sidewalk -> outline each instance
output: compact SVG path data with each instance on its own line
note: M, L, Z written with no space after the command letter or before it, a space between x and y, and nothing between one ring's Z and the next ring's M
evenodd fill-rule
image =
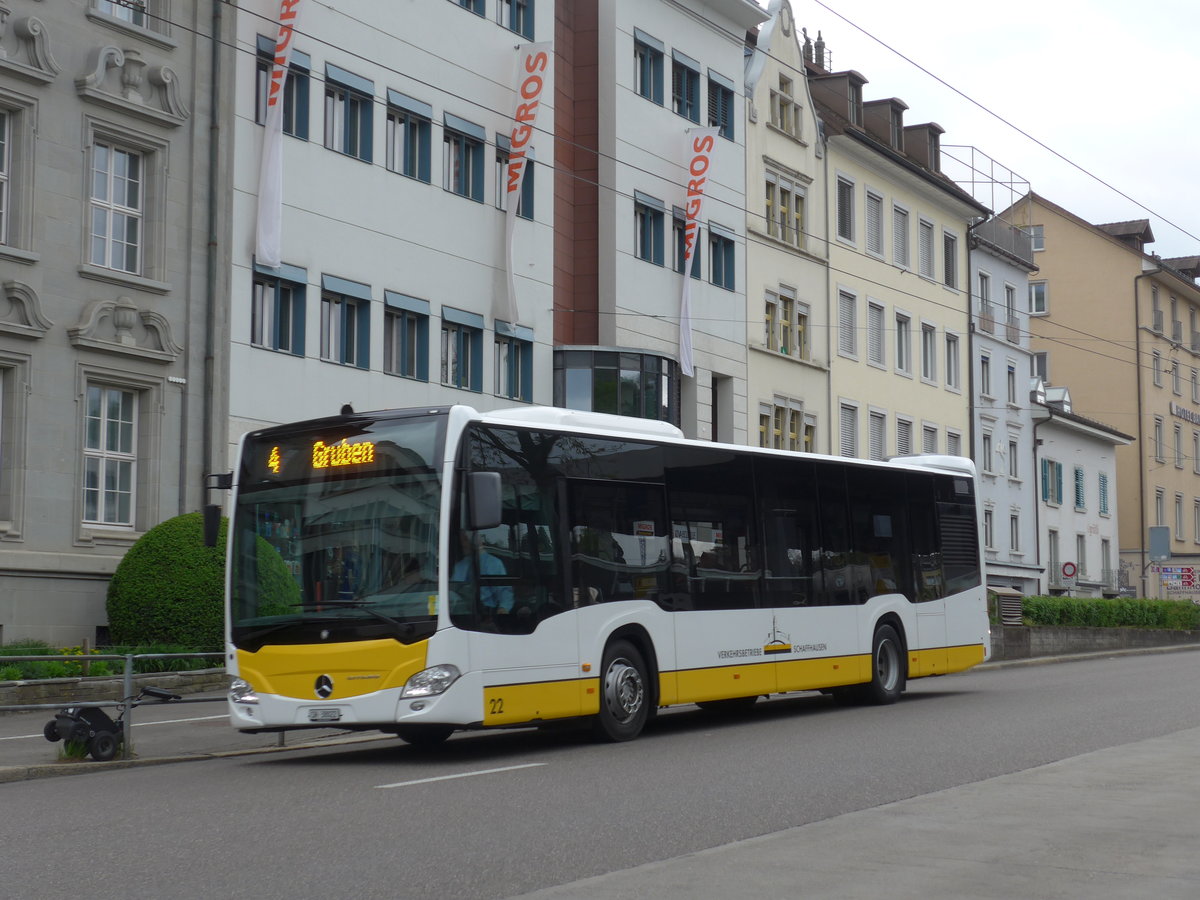
M398 739L376 732L355 733L337 729L319 729L287 734L283 739L277 734L244 735L229 726L225 693L190 696L184 702L146 703L132 711L134 758L100 763L87 759L76 762L58 761L62 742L50 743L42 736L43 727L54 715L53 709L0 716L0 783L61 775L80 774L134 766L153 765L251 753L271 753L341 743ZM115 709L104 710L110 715L115 715Z

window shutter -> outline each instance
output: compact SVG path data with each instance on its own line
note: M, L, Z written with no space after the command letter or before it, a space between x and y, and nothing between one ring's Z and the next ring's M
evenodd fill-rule
M885 452L884 415L876 413L870 413L870 433L869 437L870 449L870 458L874 460L883 460Z
M1042 488L1041 492L1042 500L1048 502L1051 496L1050 491L1049 477L1050 469L1050 462L1046 459L1041 459L1041 476Z
M897 455L911 455L911 422L903 420L898 420L896 424Z
M856 433L857 419L856 421L857 411L854 407L842 406L840 415L841 421L840 447L842 457L855 457L857 453L857 437Z
M844 292L839 295L839 349L845 353L852 354L856 353L855 314L855 297Z
M1063 465L1060 463L1054 463L1055 487L1055 502L1061 505L1063 496Z
M883 364L884 360L883 339L883 316L884 312L882 308L874 305L868 305L868 357L871 362Z
M866 199L866 225L867 231L866 240L868 252L882 254L882 199L878 197L868 193Z
M852 183L839 179L837 189L837 221L838 235L848 240L854 240L853 215L854 187Z

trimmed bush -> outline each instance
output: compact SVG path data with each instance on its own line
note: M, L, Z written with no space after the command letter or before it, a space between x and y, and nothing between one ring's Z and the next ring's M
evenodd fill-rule
M1081 598L1036 596L1022 598L1024 621L1029 625L1079 626L1084 627L1127 627L1157 629L1200 630L1200 606L1189 601L1119 598Z

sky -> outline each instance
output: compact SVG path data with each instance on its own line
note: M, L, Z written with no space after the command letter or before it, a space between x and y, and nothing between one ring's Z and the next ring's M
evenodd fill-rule
M1145 249L1166 258L1200 255L1200 21L1193 0L1015 0L979 5L958 0L791 0L798 28L823 35L834 72L852 68L868 79L863 100L897 97L907 103L906 125L934 121L943 128L943 154L970 159L954 145L976 147L976 161L989 159L1028 183L1033 191L1093 224L1147 218L1157 240ZM992 201L976 196L995 210L1008 204L1007 194Z

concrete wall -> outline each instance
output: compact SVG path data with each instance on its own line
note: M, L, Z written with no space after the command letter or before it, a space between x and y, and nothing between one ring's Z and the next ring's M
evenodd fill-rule
M1036 627L992 625L992 661L1045 657L1153 647L1200 644L1200 632L1156 629L1070 627L1040 626Z

